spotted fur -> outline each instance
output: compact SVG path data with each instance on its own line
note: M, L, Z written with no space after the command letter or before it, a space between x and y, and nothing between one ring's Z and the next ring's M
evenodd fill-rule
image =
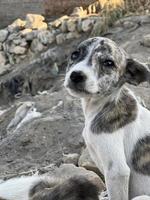
M137 171L137 172L145 175L149 175L150 177L150 137L149 135L145 137L138 140L132 153L132 165L135 171Z
M130 95L128 90L124 89L121 92L119 99L117 101L113 100L112 102L107 102L103 107L96 115L91 124L91 131L96 134L99 134L105 132L110 134L123 127L132 122L136 119L137 115L137 103L135 99Z
M98 190L97 186L96 186L84 177L74 177L70 179L59 185L49 189L50 188L44 188L41 190L36 192L30 200L98 200Z
M150 198L150 182L149 169L150 163L149 158L150 116L150 112L139 103L136 97L131 90L125 87L125 83L137 85L145 81L150 81L150 71L146 65L130 57L123 49L110 39L101 37L87 39L81 43L84 47L85 54L78 52L68 64L69 68L66 74L64 85L70 94L76 97L81 98L82 106L85 118L85 126L82 134L91 156L93 160L100 170L104 172L108 195L106 199L117 200L130 200L135 197L139 200L143 200L143 198ZM79 70L86 78L75 81L71 79L72 72L78 74Z

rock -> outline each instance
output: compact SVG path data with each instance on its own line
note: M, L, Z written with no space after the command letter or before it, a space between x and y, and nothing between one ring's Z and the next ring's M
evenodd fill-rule
M13 42L15 45L20 45L21 41L21 38L17 38L19 39L14 39Z
M80 32L78 33L83 32L82 29L82 19L80 17L77 22L77 31Z
M28 44L27 43L25 39L23 38L21 41L20 46L23 47L27 47Z
M0 31L0 42L2 42L2 43L7 39L8 35L8 31L5 29L1 30Z
M10 64L10 65L14 65L15 63L15 61L14 54L8 53L7 56L8 56L8 60Z
M124 21L123 26L125 28L130 29L128 28L132 28L137 25L133 22L131 21Z
M150 47L150 34L146 34L148 35L143 36L142 44L146 47Z
M63 33L61 33L57 35L56 38L56 42L57 44L61 44L64 43L65 39L66 41L66 35Z
M39 31L38 35L37 36L40 42L45 45L48 44L50 44L54 42L55 40L55 35L49 31L45 31L47 30L43 31Z
M79 157L79 154L75 153L71 154L63 154L63 161L64 163L73 164L77 166Z
M15 46L12 50L12 54L13 53L17 55L21 55L26 53L27 49L24 47L19 46Z
M96 173L102 177L102 173L104 172L100 172L100 171L93 161L90 156L87 148L85 148L82 152L82 153L79 159L78 164L80 167L83 167L87 169L88 170L92 171Z
M20 20L22 19L18 19L14 21L10 26L17 27L25 27L26 21Z
M87 32L91 30L92 30L93 24L94 26L94 21L90 19L86 19L82 21L82 28L83 32Z
M47 24L44 22L42 22L46 19L41 15L33 14L27 14L26 19L26 23L25 27L31 29L39 29L37 30L43 29L47 29Z
M69 18L67 15L63 16L48 24L55 28L57 28L61 25L63 21Z
M39 40L40 39L35 38L35 40L34 38L31 44L31 48L30 46L31 50L31 51L35 52L39 52L43 51L45 47L43 45Z
M19 34L17 33L13 33L9 35L7 40L10 41L18 40L19 39L20 41L21 38Z
M23 29L25 26L26 22L20 19L16 19L18 20L15 20L12 24L8 26L8 31L11 33L17 30Z
M32 29L27 28L21 31L20 30L20 34L23 36L26 36L27 34L32 32Z
M3 48L3 46L1 42L0 45L0 52Z
M77 32L70 32L66 34L66 39L68 40L76 38L79 38L81 35Z
M105 188L104 184L100 177L98 175L91 171L87 170L86 169L81 167L77 167L72 164L63 164L57 169L56 169L54 173L56 177L62 178L65 179L70 178L74 176L84 176L88 179L93 183L99 187L100 191L104 190Z
M66 33L68 30L67 25L67 21L65 19L64 22L63 20L60 28L63 33Z
M75 7L71 15L71 16L76 17L85 17L87 15L87 11L82 8L84 7Z
M13 43L10 43L10 45L7 45L6 48L6 52L8 52L12 54L14 53L14 48L17 46Z
M77 21L72 19L71 19L67 21L67 27L68 31L72 32L76 31L77 25Z
M10 64L6 64L8 65L0 65L0 76L5 75L7 72L8 74L10 70L11 72L11 68Z
M10 122L7 127L7 130L9 130L13 128L16 128L19 123L21 123L21 121L25 118L27 114L32 108L33 106L34 108L34 103L32 102L24 102L23 104L18 107L14 116L14 117Z
M5 53L2 51L0 51L0 65L5 65L6 61Z
M25 36L26 41L32 41L36 36L37 38L38 32L39 31L35 31L34 29L34 31L27 33Z

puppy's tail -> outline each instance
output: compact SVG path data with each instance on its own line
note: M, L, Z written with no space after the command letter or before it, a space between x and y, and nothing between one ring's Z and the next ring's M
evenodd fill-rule
M67 180L52 188L45 188L39 189L39 191L35 190L37 191L31 195L30 196L30 200L98 200L99 190L97 186L92 183L87 179L84 177L79 176L81 177L76 176ZM34 186L37 188L38 188L38 186Z

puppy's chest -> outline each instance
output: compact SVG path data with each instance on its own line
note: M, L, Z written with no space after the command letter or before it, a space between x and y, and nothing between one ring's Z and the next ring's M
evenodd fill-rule
M92 148L96 154L101 154L101 152L99 150L102 148L98 148L101 146L99 145L106 146L106 148L113 145L111 141L113 137L113 141L115 141L114 145L120 145L120 142L118 140L118 134L120 134L120 137L123 138L123 146L119 148L123 148L125 153L126 161L130 166L131 164L132 154L135 144L137 140L137 138L133 136L133 130L132 128L133 124L132 124L126 128L126 133L123 133L122 131L110 133L108 131L108 133L101 131L103 132L99 132L99 134L96 134L92 132L91 127L92 120L90 121L89 119L89 121L85 123L85 126L82 134L84 139L87 146ZM110 150L113 151L113 148ZM109 139L105 140L107 138ZM116 136L116 140L115 138ZM104 141L103 140L104 138ZM98 153L97 151L98 150Z

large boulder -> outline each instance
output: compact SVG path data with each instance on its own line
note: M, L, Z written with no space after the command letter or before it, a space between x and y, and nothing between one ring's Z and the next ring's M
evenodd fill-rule
M84 176L88 179L93 183L98 186L98 187L101 193L105 188L104 184L103 182L99 176L93 172L85 169L86 168L78 167L77 167L72 164L64 164L59 167L59 168L54 171L54 175L57 177L64 179L66 179L76 176Z

